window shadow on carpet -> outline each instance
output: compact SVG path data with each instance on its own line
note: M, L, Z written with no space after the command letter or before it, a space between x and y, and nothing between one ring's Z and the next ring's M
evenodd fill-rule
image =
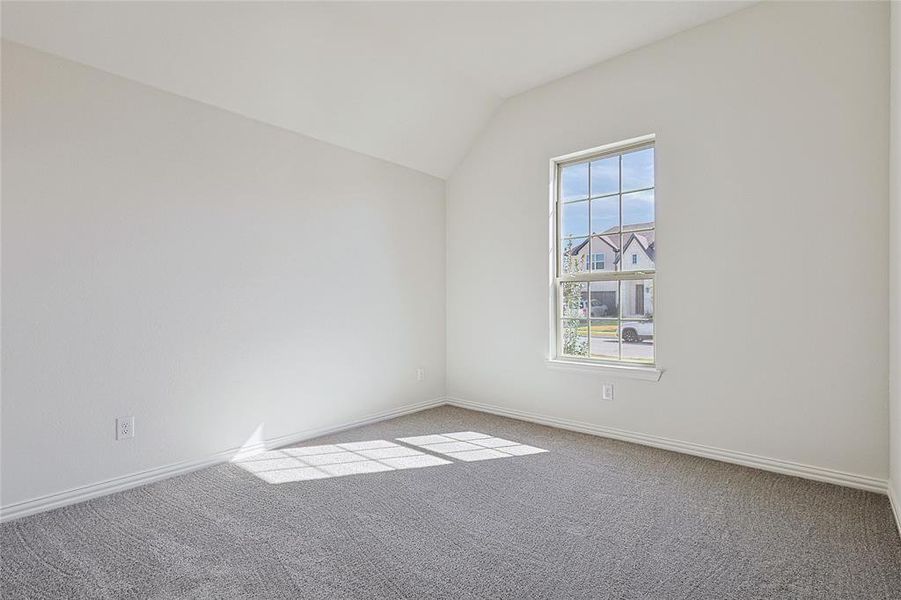
M380 472L438 466L453 463L441 456L467 462L543 453L547 450L476 432L450 433L398 438L400 444L386 440L377 440L302 447L293 447L267 451L232 461L236 465L268 483L277 484Z

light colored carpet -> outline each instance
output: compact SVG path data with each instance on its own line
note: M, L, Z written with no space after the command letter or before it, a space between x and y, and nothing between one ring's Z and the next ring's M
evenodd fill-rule
M448 407L443 407L307 442L302 445L372 440L471 430L547 449L546 453L393 471L272 484L235 465L226 464L96 500L0 525L0 563L3 598L433 598L764 599L901 599L901 545L886 498L882 496Z

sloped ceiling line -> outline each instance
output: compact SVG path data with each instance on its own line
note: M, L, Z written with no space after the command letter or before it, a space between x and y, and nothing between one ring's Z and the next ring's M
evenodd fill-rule
M752 2L706 2L178 2L2 2L2 29L4 38L191 99L442 178L449 176L504 99L601 61L752 4Z

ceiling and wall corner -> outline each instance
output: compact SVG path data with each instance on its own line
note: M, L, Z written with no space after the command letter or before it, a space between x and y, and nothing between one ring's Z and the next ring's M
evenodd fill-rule
M421 3L305 2L2 2L2 33L6 39L286 129L443 178L449 176L503 99L603 60L748 6L751 2L695 2L427 2Z

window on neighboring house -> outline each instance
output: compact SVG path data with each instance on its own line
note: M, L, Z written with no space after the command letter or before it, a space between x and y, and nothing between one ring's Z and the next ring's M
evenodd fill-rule
M553 243L556 259L553 272L554 294L554 314L553 357L594 363L639 364L653 365L655 361L654 320L654 292L656 251L655 238L655 152L653 136L553 160L555 225ZM625 245L638 244L647 257L639 266L638 253L633 253L627 265L622 259ZM612 261L605 260L605 253L613 255Z

